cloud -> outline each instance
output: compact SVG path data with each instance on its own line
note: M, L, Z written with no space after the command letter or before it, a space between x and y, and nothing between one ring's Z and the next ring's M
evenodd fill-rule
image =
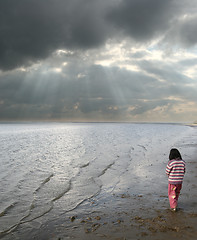
M141 41L143 42L151 39L166 30L169 26L170 22L174 15L175 10L174 1L168 0L164 1L152 0L147 1L143 0L134 1L127 0L119 2L121 3L112 9L109 14L109 18L114 25L119 29L123 31L124 33L137 41Z
M4 10L1 15L0 27L1 31L0 48L0 67L5 70L12 69L23 65L27 66L38 60L48 57L51 53L57 49L66 48L79 48L83 49L100 46L105 41L109 33L103 16L111 1L103 2L92 0L74 0L70 1L60 0L55 1L51 0L45 0L41 1L37 0L25 0L17 1L7 0L9 1L2 0L0 3L0 8Z
M147 120L152 121L161 119L166 120L188 119L197 118L196 104L197 100L197 84L195 80L197 76L196 47L196 1L176 0L168 0L164 1L156 0L74 0L70 1L66 0L23 0L19 1L11 0L0 0L0 6L3 10L0 17L0 90L0 119L33 119L100 120Z
M137 60L138 66L142 70L136 72L113 66L107 67L82 61L83 55L75 55L70 62L61 66L61 70L56 71L58 64L56 61L56 56L54 56L54 61L46 61L39 65L32 67L25 71L13 70L12 72L2 73L0 77L0 100L0 119L46 119L51 120L62 119L71 120L75 119L80 120L94 120L98 119L107 120L128 120L151 119L151 112L158 111L154 118L168 113L174 106L182 104L185 100L191 102L197 101L196 96L196 91L193 87L187 86L187 79L174 78L177 73L169 65L163 66L154 62L148 64L142 60ZM71 58L66 52L64 62ZM155 74L149 77L149 73ZM160 81L160 79L165 79L165 81ZM162 115L157 115L159 111ZM148 119L146 114L150 115ZM171 82L170 79L175 80Z
M171 45L169 46L178 46L176 45L186 48L191 47L197 44L197 31L195 26L196 26L197 17L196 14L191 16L189 16L186 14L187 15L183 15L182 18L176 20L172 26L170 27L163 40L163 43L167 43Z
M70 1L66 0L45 0L41 1L37 0L22 0L18 1L12 0L1 0L0 7L2 10L0 22L1 35L0 42L0 68L3 70L8 70L23 66L29 66L38 61L45 59L58 49L62 49L85 50L102 46L110 39L115 39L118 41L124 37L129 37L137 42L137 44L154 41L155 38L161 38L173 45L173 42L180 43L185 46L192 46L196 44L196 29L195 24L196 20L195 11L191 11L196 7L196 2L188 3L184 0L179 1L175 0L167 0L163 1L153 0L121 0L123 1L115 0L100 1L92 0L74 0ZM185 15L189 16L183 19Z

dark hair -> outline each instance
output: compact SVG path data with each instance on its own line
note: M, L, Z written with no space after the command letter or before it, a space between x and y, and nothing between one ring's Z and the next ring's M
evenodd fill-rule
M169 160L176 159L177 158L182 159L181 155L179 151L176 149L174 148L170 150L169 159Z

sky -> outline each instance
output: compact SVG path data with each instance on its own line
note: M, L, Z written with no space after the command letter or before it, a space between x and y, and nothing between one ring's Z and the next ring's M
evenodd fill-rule
M99 121L158 122L192 122L197 121L197 0L71 0L0 0L0 121L10 120L67 121Z

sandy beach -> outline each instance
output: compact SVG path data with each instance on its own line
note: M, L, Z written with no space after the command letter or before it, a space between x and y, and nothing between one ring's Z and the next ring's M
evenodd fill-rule
M155 192L155 189L151 187L151 179L148 179L150 186L148 194L143 194L143 190L141 193L132 195L127 191L117 195L115 194L110 196L103 191L100 192L97 196L86 201L74 210L60 216L58 219L48 222L37 229L29 232L27 224L23 239L61 240L72 239L112 239L116 240L137 239L145 239L149 240L156 239L177 239L192 240L196 239L197 229L197 190L196 186L197 176L197 160L195 157L187 162L187 173L185 177L183 186L179 200L178 212L174 213L169 210L169 204L167 194L167 178L166 181L166 189L162 189L161 192ZM20 226L18 230L20 233ZM24 227L21 231L24 231ZM13 232L13 238L15 235ZM34 224L36 225L36 220Z
M26 239L58 239L56 240L65 239L114 239L118 240L129 239L170 239L174 238L181 239L196 239L197 228L196 225L197 219L196 206L195 202L190 201L192 210L190 212L186 212L183 207L183 199L180 204L180 209L175 214L168 209L168 203L165 197L161 195L161 201L156 202L155 203L151 194L148 196L132 196L126 195L118 196L114 196L114 201L117 201L116 206L109 208L107 206L103 206L103 211L97 211L96 204L101 204L94 202L90 202L88 207L81 207L81 211L73 212L69 215L63 216L55 222L50 222L37 231L31 233L31 238Z

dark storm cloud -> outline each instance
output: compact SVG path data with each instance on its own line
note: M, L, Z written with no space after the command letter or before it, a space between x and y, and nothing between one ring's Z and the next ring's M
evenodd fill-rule
M93 0L20 0L0 0L0 68L4 70L12 69L21 66L31 65L32 63L47 57L54 51L61 48L72 49L83 49L95 48L105 43L107 39L111 38L122 37L122 32L125 36L129 36L138 42L151 41L156 36L168 34L165 41L170 41L172 36L172 38L187 45L192 45L196 44L196 36L197 34L195 25L196 19L187 18L182 26L179 18L183 13L187 14L190 10L193 15L193 10L196 5L194 1L188 3L184 0L121 0L103 0L101 1ZM179 29L173 32L171 35L169 29Z
M103 16L108 6L111 1L103 2L92 0L41 0L21 0L17 1L13 0L0 0L0 7L1 11L0 18L0 67L3 69L11 69L23 65L31 64L32 61L34 61L45 58L53 51L59 48L63 48L76 47L84 49L98 46L104 42L109 31L107 31Z
M179 38L181 38L184 45L185 44L188 48L188 46L192 46L197 43L197 30L196 25L197 21L197 17L190 19L189 20L184 22L185 23L181 25L183 26L178 27L180 28Z
M116 26L124 31L124 33L129 34L133 38L139 41L149 40L153 37L159 33L166 30L169 26L170 21L174 15L175 7L172 0L159 1L157 0L138 0L134 1L130 0L123 1L115 8L110 12L109 17L114 24Z
M189 47L194 46L197 42L196 18L197 4L195 0L190 1L180 0L167 0L163 1L155 0L122 0L119 5L111 9L108 14L108 18L116 28L118 32L119 31L123 32L126 36L130 36L130 37L138 42L149 42L158 37L163 38L162 44L169 44L173 46L179 45L183 47Z
M174 22L174 23L166 34L166 35L163 40L164 45L166 43L171 45L175 45L179 44L185 48L191 47L197 44L197 32L196 25L197 19L196 15L191 17L186 14L185 17L184 17L178 21Z
M152 113L156 116L158 112L163 116L170 116L177 107L185 109L190 108L190 115L192 116L197 97L195 78L196 72L196 60L195 51L188 53L186 48L194 46L197 42L196 19L196 0L187 1L182 0L35 0L0 0L0 70L0 119L107 119L114 120L121 119L125 120L137 117L152 117ZM181 51L174 54L174 50ZM172 60L168 54L172 55ZM180 45L184 50L180 49Z

